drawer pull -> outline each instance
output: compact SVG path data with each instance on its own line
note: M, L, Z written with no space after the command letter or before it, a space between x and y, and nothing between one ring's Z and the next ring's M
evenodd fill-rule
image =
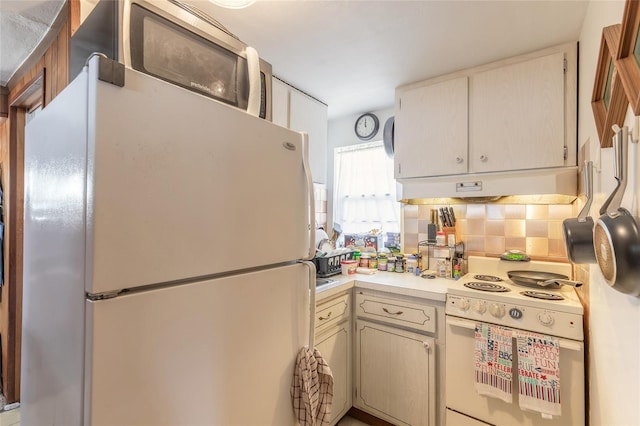
M403 314L403 311L391 312L385 307L383 307L383 311L390 315L399 315Z
M332 313L332 311L330 311L327 315L326 317L319 317L319 320L324 321L322 320L327 320L331 317Z

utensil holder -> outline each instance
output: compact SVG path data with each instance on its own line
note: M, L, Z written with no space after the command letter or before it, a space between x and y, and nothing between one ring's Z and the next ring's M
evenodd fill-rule
M455 239L454 246L458 243L458 239L456 235L456 227L442 227L442 229L445 234L445 244L449 246L449 235L453 235Z

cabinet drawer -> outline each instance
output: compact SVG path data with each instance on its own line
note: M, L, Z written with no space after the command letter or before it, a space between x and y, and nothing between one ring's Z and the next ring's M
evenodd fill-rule
M436 311L435 307L414 302L358 292L356 296L356 312L358 317L373 319L400 326L407 327L432 333L436 333Z
M317 304L316 311L315 325L316 331L322 329L331 324L336 324L349 317L350 312L349 305L349 292L327 301L323 301Z

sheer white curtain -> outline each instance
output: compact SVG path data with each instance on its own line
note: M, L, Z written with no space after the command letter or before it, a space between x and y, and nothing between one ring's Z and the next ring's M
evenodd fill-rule
M384 233L391 232L400 233L400 206L396 199L396 185L393 175L393 160L385 154L382 141L336 148L334 154L334 222L340 224L344 233L365 233L373 229L377 229Z

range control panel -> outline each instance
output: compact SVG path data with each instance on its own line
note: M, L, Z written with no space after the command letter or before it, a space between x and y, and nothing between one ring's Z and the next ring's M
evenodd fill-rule
M448 294L447 299L445 313L453 316L515 328L576 340L583 341L583 324L581 315L556 311L551 309L546 309L496 301L491 301L469 297Z

